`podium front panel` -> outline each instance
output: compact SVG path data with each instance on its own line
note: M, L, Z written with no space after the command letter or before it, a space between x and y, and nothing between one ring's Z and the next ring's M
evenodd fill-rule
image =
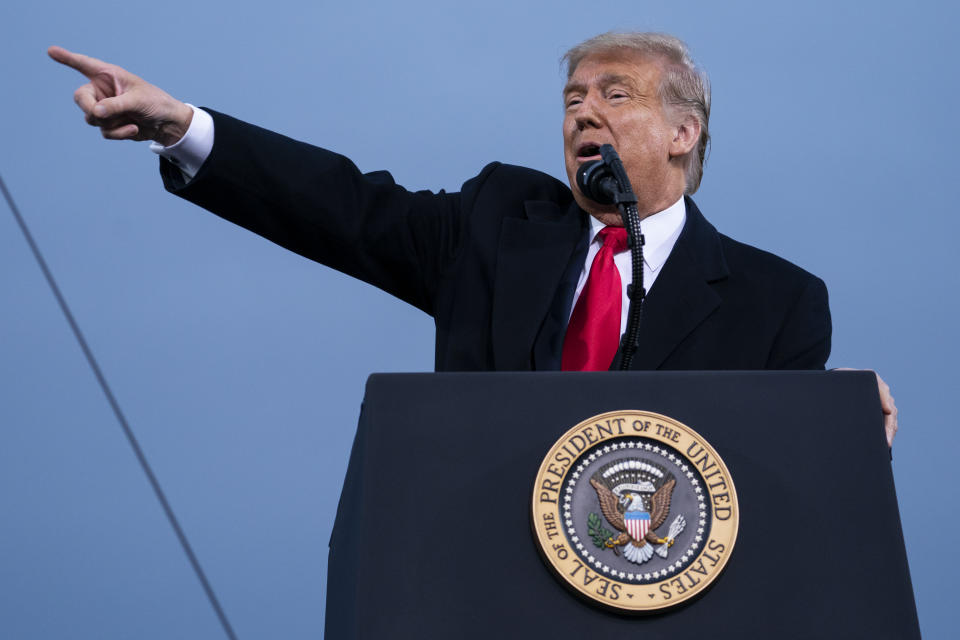
M326 622L327 638L568 638L635 637L676 640L709 637L844 638L919 638L919 629L874 375L868 372L605 372L581 373L377 374L369 380L330 546ZM643 410L667 415L699 432L723 458L736 486L740 508L739 534L725 571L698 599L661 613L630 615L609 612L581 599L556 579L540 557L531 529L530 506L535 475L547 451L562 434L582 420L612 410Z

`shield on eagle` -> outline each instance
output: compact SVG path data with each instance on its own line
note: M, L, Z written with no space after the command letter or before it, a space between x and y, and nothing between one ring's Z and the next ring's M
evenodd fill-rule
M643 540L650 528L650 514L644 511L627 511L624 515L624 521L627 531L633 539L638 541Z

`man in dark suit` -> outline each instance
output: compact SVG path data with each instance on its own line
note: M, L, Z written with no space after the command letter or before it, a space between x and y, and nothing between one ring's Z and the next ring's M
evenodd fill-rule
M624 303L603 308L614 333L601 355L589 354L590 367L567 366L570 351L594 348L594 341L572 335L601 312L578 309L592 286L593 268L603 258L621 296L631 276L605 247L604 228L622 226L617 209L591 201L577 187L573 176L580 165L595 158L601 144L610 143L619 151L630 180L638 188L640 215L651 228L666 226L657 242L666 262L646 265L649 290L634 369L699 369L823 368L831 345L826 289L820 280L781 259L718 234L686 195L696 190L708 139L709 92L679 40L654 34L604 34L569 51L564 126L565 158L570 188L541 172L492 163L455 194L409 193L384 173L362 175L348 159L214 113L197 111L118 67L52 47L50 56L81 71L92 81L74 94L89 123L100 127L106 138L154 140L163 145L161 171L167 189L299 253L371 283L430 313L437 323L436 370L514 370L607 367L616 360L616 317L625 313ZM177 146L202 147L190 133L203 118L210 133L209 145L198 155L178 155ZM884 409L889 413L888 438L893 439L896 411L885 385L880 381Z
M168 189L294 251L366 281L432 314L437 324L436 370L508 370L559 369L560 346L586 251L589 222L566 186L545 174L518 167L492 163L455 194L409 193L384 173L362 175L347 158L214 113L216 142L205 166L186 184L178 167L164 161L161 171ZM640 347L633 364L636 369L709 369L823 368L829 352L830 322L823 282L778 258L721 236L702 216L691 199L686 201L686 224L647 299Z

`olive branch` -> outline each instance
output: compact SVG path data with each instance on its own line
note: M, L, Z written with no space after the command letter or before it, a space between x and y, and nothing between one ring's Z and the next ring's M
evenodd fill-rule
M605 548L605 542L613 536L613 532L603 527L602 521L599 515L595 513L589 513L587 520L587 525L588 533L595 545L601 548Z

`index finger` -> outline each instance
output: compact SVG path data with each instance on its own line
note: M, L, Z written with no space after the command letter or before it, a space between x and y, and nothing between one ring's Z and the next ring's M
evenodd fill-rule
M53 60L70 67L91 78L102 70L108 64L95 58L81 54L72 52L58 46L52 46L48 48L48 54Z

